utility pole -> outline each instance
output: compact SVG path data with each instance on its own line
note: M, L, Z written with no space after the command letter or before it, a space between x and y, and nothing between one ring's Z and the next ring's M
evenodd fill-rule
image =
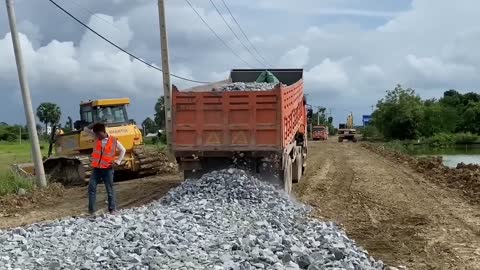
M6 4L12 40L16 62L22 96L29 134L31 140L32 156L35 168L35 173L37 180L37 185L44 188L47 184L43 165L39 141L35 123L35 119L32 106L30 92L25 71L23 65L23 59L16 24L15 14L13 4L13 0L6 0Z
M317 125L321 124L320 123L320 107L317 107L318 111L317 112Z
M171 93L172 93L170 79L169 63L168 48L168 42L166 26L165 1L163 0L158 0L158 6L159 18L161 51L162 63L163 77L164 95L165 117L166 122L165 124L166 134L167 148L169 153L172 154L172 140L173 134L172 130Z

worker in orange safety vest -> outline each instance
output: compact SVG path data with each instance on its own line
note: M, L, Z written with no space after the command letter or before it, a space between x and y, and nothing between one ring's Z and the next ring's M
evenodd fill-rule
M126 151L123 145L113 136L109 135L106 131L105 125L101 123L97 123L92 126L92 129L85 127L84 131L95 138L91 160L92 172L88 187L88 195L89 199L88 210L90 214L94 214L96 207L96 194L97 184L103 181L106 189L108 200L108 209L111 214L116 213L116 207L115 196L113 187L114 167L120 165L124 157ZM117 151L121 153L116 158Z

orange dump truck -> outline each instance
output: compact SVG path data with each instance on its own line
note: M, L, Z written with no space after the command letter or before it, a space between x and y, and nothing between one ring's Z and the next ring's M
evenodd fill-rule
M320 140L325 141L323 140L328 140L328 126L323 125L319 125L317 126L313 126L313 130L312 139L315 140Z
M307 106L303 86L303 69L272 69L267 71L259 69L234 69L227 80L180 91L175 85L172 91L172 109L173 131L172 149L185 178L197 178L209 171L233 167L247 170L257 175L262 180L270 182L279 186L289 193L293 183L300 180L305 169L307 154L307 117L311 117L311 111L307 111ZM272 89L225 90L225 85L259 82L258 78L266 73L275 76L278 83L270 84Z

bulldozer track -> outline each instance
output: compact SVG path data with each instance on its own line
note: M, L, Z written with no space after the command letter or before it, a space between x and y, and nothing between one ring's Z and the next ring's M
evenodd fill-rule
M49 171L51 181L59 182L66 186L86 185L88 183L92 173L92 169L90 163L90 155L86 154L54 158L60 161L57 162L50 160L51 164ZM121 176L126 173L129 177L129 179L155 175L159 173L169 171L167 168L171 168L168 158L163 153L157 150L145 148L143 144L139 146L135 146L133 150L133 158L134 156L133 168L122 165L116 167L117 176Z

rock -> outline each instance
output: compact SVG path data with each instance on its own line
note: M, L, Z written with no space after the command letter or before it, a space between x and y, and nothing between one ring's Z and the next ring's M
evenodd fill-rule
M17 193L17 195L22 196L27 194L27 191L26 190L22 188L18 188Z
M341 260L345 258L345 254L340 250L336 249L333 253L336 260Z
M297 262L298 266L302 269L307 269L309 265L313 263L313 258L308 255L304 254L306 255L301 255L301 256L297 258Z
M299 265L291 261L285 264L285 270L295 270L300 269Z
M209 173L196 180L187 180L181 185L173 189L162 199L137 208L120 210L118 215L102 215L92 218L77 217L30 225L26 227L0 231L0 265L21 269L143 269L148 266L152 269L225 269L233 270L278 269L355 269L383 269L383 262L371 259L366 251L356 246L341 229L330 222L322 222L310 217L310 208L297 202L292 201L288 195L240 170L234 168Z
M268 83L262 82L264 83L250 82L236 82L229 84L223 85L217 88L211 89L214 91L260 91L271 90L277 85L274 83Z

